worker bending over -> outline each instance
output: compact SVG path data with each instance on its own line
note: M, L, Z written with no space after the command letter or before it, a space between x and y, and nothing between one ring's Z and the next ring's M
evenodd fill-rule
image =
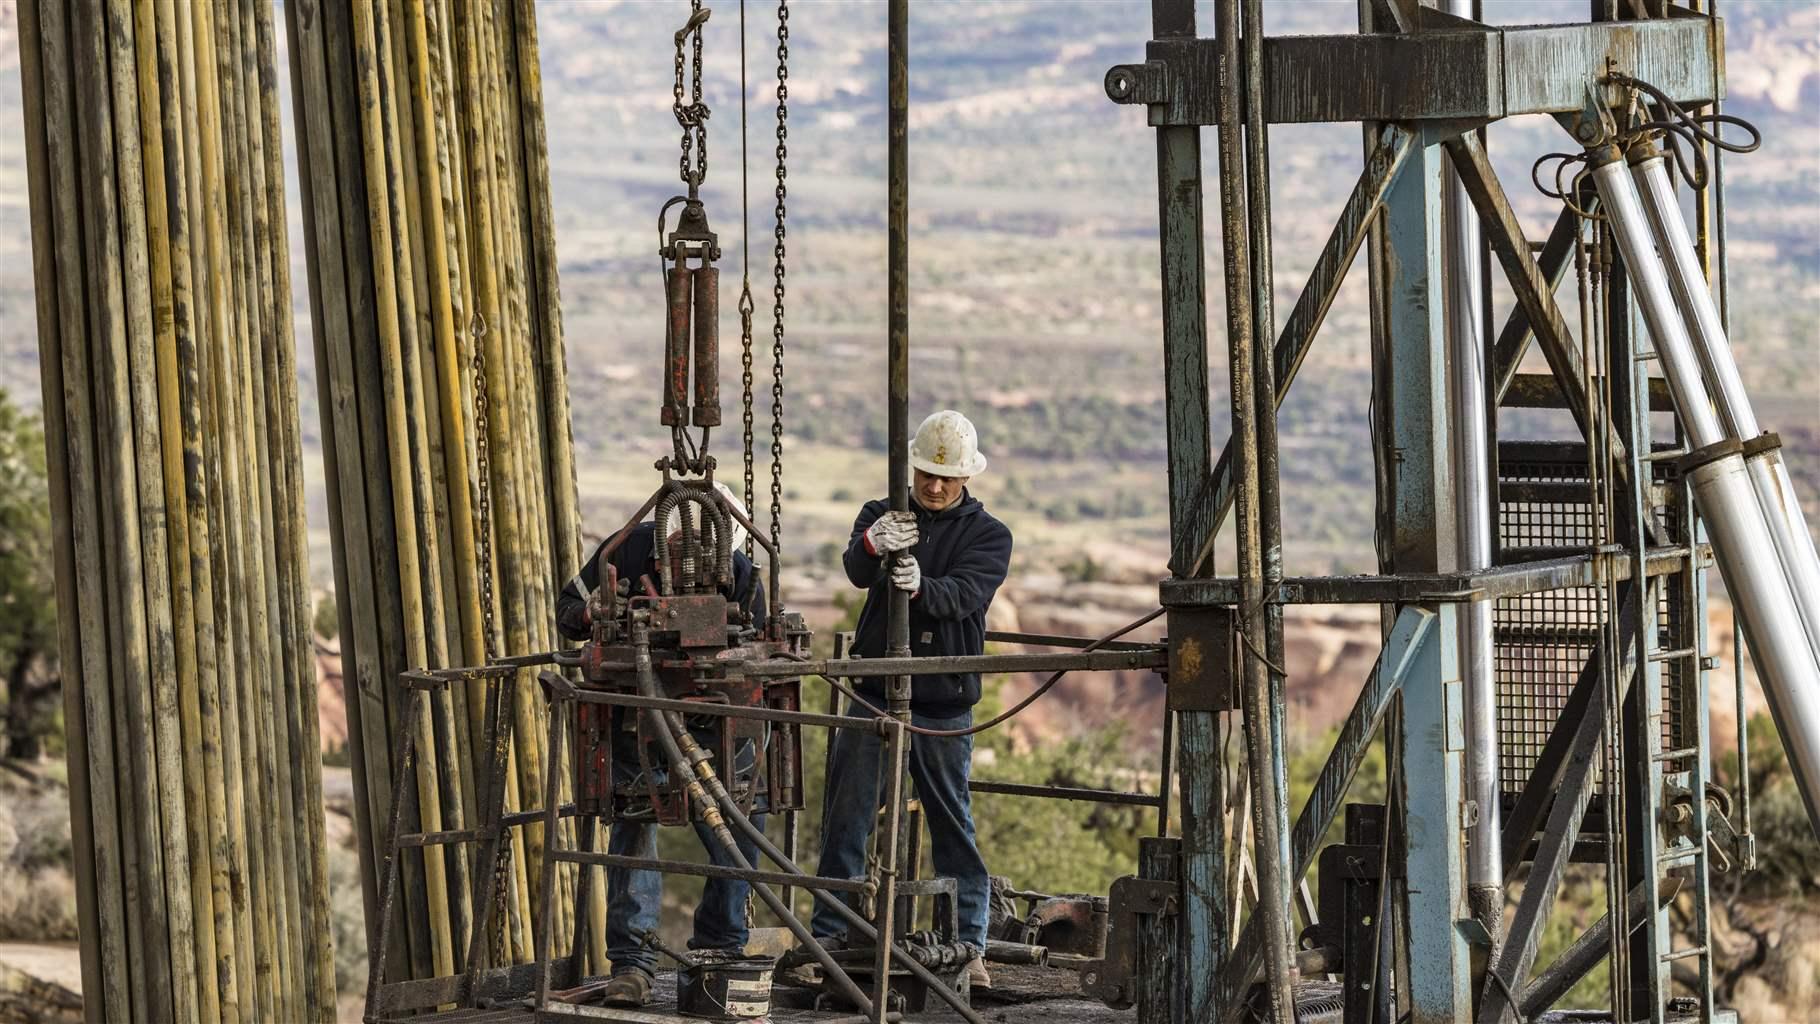
M973 425L957 411L940 411L923 421L909 451L914 474L911 512L892 512L886 500L869 501L857 516L843 560L850 582L869 591L858 622L853 655L873 659L887 654L887 610L892 587L908 593L911 651L916 657L983 654L986 611L1007 574L1013 542L1011 531L966 491L966 482L986 468ZM970 736L909 736L908 768L930 829L935 872L956 882L960 940L976 953L968 971L973 985L989 984L982 961L988 922L989 874L977 847L968 786L972 748ZM824 799L823 840L818 875L852 879L866 874L866 848L881 797L882 740L874 731L837 729ZM912 725L925 730L968 729L982 689L977 672L912 676ZM814 936L844 942L844 921L820 904L811 923ZM866 677L857 692L877 708L885 707L884 678ZM850 703L847 714L870 717L874 711Z
M636 1007L649 1002L658 951L644 940L645 934L657 934L662 900L662 874L656 871L608 868L607 942L612 974L602 997L607 1006ZM695 912L690 949L727 958L742 956L749 937L747 918L748 883L742 880L710 878ZM585 641L592 635L587 602L603 576L601 557L611 539L601 545L558 595L558 629L570 640ZM637 524L608 558L620 581L629 581L637 591L641 577L657 578L656 523ZM723 594L751 614L754 626L762 631L767 613L763 588L751 562L741 550L746 532L735 520L730 544L733 553L733 583ZM614 707L611 773L614 792L640 789L635 712ZM611 828L608 853L654 860L657 856L657 827L646 809L646 820L635 820L638 813L616 819ZM760 752L748 739L735 752L735 763L727 774L729 789L754 778ZM714 865L735 868L710 829L697 820L695 830ZM748 865L758 862L756 844L742 835L737 840ZM668 538L672 565L680 563L679 529ZM745 508L724 484L714 485L744 517ZM697 739L711 749L714 743L704 731ZM752 821L762 829L765 815L754 812Z

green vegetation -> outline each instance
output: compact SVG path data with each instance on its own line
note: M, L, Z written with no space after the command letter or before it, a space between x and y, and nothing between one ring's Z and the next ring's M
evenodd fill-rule
M1752 831L1758 838L1758 862L1750 874L1734 872L1722 887L1728 903L1740 898L1785 899L1810 899L1820 882L1820 842L1815 836L1772 718L1762 712L1750 717L1748 733ZM1739 793L1739 760L1735 753L1715 763L1717 782L1729 792ZM1734 807L1731 819L1735 827L1743 828L1741 808Z
M17 406L4 390L0 390L0 671L6 694L6 756L33 760L45 752L48 739L60 750L60 706L55 668L56 616L51 548L51 531L44 433L38 416Z
M332 642L337 639L339 626L338 611L334 593L330 591L325 593L316 603L313 615L312 626L314 635L324 640Z

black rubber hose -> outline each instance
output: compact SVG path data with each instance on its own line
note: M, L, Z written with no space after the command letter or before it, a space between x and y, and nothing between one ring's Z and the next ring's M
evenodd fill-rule
M795 863L741 812L736 802L713 770L706 755L682 725L681 718L673 712L667 712L672 740L680 732L682 745L691 749L689 755L699 767L698 776L731 821L767 856L783 870L811 880L815 878ZM984 1020L976 1013L950 988L912 956L904 946L892 942L893 956L970 1024L984 1024ZM876 928L833 893L815 887L812 882L804 886L814 898L829 906L852 927L876 944L879 940Z
M642 713L674 771L684 780L691 798L703 807L703 817L727 856L742 870L752 870L718 810L716 802L708 798L672 730L672 724L660 713L647 708ZM873 1013L871 1001L858 986L767 885L754 881L749 884L776 916L780 918L835 982L864 1014ZM639 692L649 698L661 698L650 658L648 628L641 624L634 632L635 664ZM700 751L685 729L682 734Z

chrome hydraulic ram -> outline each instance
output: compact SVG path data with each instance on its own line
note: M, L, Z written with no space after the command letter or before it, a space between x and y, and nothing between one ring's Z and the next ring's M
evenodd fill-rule
M1811 646L1820 651L1820 561L1775 436L1763 435L1744 385L1717 307L1698 264L1693 245L1675 199L1663 154L1651 143L1630 150L1630 168L1667 269L1670 288L1686 322L1712 392L1723 428L1744 446L1747 473L1761 505L1778 556L1786 573Z
M1591 173L1629 271L1660 362L1694 451L1683 464L1693 486L1696 503L1708 526L1723 577L1744 625L1764 688L1806 803L1811 823L1820 830L1820 663L1803 627L1790 584L1774 546L1764 512L1749 481L1740 443L1725 434L1712 408L1692 340L1674 302L1667 273L1621 149L1607 144L1588 154Z

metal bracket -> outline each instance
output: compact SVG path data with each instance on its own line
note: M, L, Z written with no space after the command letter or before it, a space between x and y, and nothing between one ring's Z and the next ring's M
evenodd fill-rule
M698 199L689 199L684 202L683 210L661 253L666 259L677 260L687 257L686 247L691 245L695 247L694 255L700 256L704 265L718 260L722 256L717 234L710 228L703 203Z
M1163 61L1151 60L1141 64L1117 65L1109 69L1104 78L1104 88L1109 99L1116 103L1127 104L1150 104L1167 102L1169 89L1168 67Z
M1616 122L1607 106L1600 86L1589 78L1585 84L1585 93L1580 110L1570 113L1562 113L1554 115L1558 123L1582 145L1590 148L1604 144L1616 138L1617 134Z
M1179 882L1124 876L1114 881L1109 891L1110 919L1105 958L1089 962L1080 973L1082 992L1116 1009L1128 1008L1136 1003L1132 979L1138 964L1138 935L1142 917L1174 915L1177 911L1180 888Z
M1169 660L1166 681L1167 707L1173 711L1220 711L1236 709L1235 684L1237 677L1236 610L1231 607L1218 606L1198 608L1170 608L1167 615L1168 649Z

